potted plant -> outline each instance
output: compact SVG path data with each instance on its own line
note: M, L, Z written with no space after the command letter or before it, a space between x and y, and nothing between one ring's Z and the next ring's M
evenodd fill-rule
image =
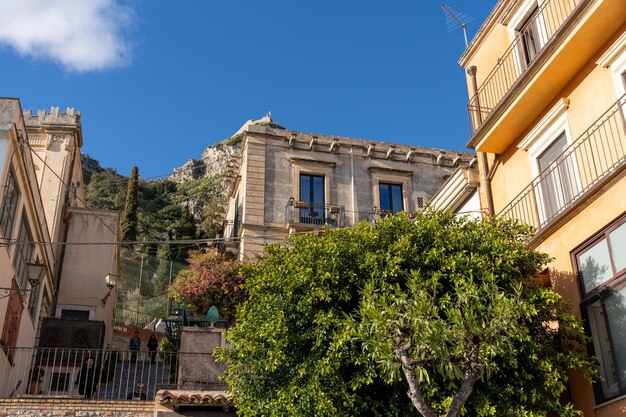
M29 383L27 389L27 393L32 395L36 395L41 394L41 388L40 390L41 383L45 374L45 371L42 367L35 366L30 370L29 379Z
M294 203L294 207L304 209L309 208L309 204L303 201L297 201Z

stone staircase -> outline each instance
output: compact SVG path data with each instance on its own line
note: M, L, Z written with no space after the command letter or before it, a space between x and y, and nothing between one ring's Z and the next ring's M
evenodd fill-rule
M142 392L146 394L146 400L153 400L158 390L170 388L170 373L172 365L157 360L153 365L149 360L139 360L135 363L131 363L127 359L116 364L115 371L108 382L101 381L98 391L98 398L102 400L125 400L128 394L133 391L135 385L138 381L142 381L144 385Z

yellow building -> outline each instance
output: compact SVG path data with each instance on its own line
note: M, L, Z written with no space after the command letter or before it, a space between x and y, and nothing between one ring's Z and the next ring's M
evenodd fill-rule
M481 206L496 215L519 219L536 227L537 231L528 244L530 248L546 252L554 257L550 270L551 286L572 301L574 310L585 320L587 333L593 338L588 350L598 358L603 381L591 386L578 375L571 375L569 393L575 406L587 416L610 417L626 415L626 127L624 115L626 101L626 0L500 0L460 59L460 64L466 69L469 95L468 109L471 129L469 147L478 151Z

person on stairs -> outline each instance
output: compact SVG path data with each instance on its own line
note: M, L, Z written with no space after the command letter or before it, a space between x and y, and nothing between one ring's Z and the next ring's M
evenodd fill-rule
M139 337L139 331L135 331L135 332L134 336L130 339L129 344L129 349L131 352L130 360L131 364L137 363L136 362L137 358L137 354L139 351L141 347L141 341Z

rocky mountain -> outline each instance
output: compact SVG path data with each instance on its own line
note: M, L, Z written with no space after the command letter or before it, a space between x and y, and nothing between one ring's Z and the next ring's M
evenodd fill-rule
M190 159L182 166L173 170L172 174L165 179L141 181L139 185L140 203L139 210L141 237L148 239L162 239L174 237L181 211L185 207L190 209L198 227L198 236L213 237L216 223L221 221L226 196L240 162L241 145L245 129L250 125L267 125L282 129L283 127L273 122L270 115L257 120L248 120L233 136L205 148L199 159ZM128 177L119 174L111 168L103 168L96 159L84 154L82 159L86 191L86 197L89 204L94 207L112 210L119 210L123 208ZM136 165L141 165L139 160Z

